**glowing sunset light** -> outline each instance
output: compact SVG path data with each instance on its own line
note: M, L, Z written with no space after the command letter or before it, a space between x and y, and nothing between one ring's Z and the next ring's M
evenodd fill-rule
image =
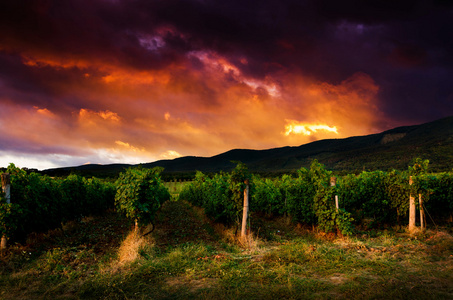
M181 154L176 151L172 150L169 150L165 152L160 155L160 158L163 159L172 159L177 158L182 156Z
M40 55L32 56L25 54L22 58L24 65L31 67L39 68L50 67L58 69L72 69L70 68L87 69L91 65L89 62L81 60L77 60L55 57L40 57Z
M327 125L311 124L307 124L305 123L292 120L288 120L286 121L290 124L285 125L285 130L286 130L284 134L287 136L291 134L302 134L308 136L320 130L325 131L331 132L337 134L338 134L338 132L336 126L331 127Z
M129 149L134 152L145 152L145 150L143 148L141 149L138 148L133 146L128 143L120 141L115 141L115 145L116 144L118 145L126 148Z
M169 82L170 78L167 73L161 72L145 72L143 71L139 72L135 72L122 69L116 70L109 70L109 74L102 77L102 81L108 84L134 85L142 85L161 84L165 85Z
M117 113L112 112L108 110L104 111L97 111L99 112L88 110L90 109L81 109L79 112L79 118L87 120L92 119L98 117L99 117L104 120L116 122L120 122L120 118Z
M120 119L117 113L116 113L106 110L107 111L102 111L98 112L99 116L106 120L110 119L110 120L118 122L120 121Z
M56 117L51 111L45 108L40 108L36 106L33 107L36 109L37 113L49 118L53 118Z

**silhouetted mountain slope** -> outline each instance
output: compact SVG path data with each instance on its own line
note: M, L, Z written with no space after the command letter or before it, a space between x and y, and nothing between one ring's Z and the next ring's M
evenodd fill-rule
M400 127L376 134L339 139L331 139L321 140L295 147L286 147L263 150L236 149L211 157L198 157L190 156L169 160L163 160L144 164L145 167L164 167L165 173L188 172L193 172L197 170L204 172L230 171L236 165L231 161L240 161L246 164L251 171L265 173L294 171L302 167L308 167L314 158L333 170L351 172L365 169L369 170L406 169L413 159L417 157L430 160L430 170L439 171L453 170L453 117L448 117L443 119L428 123L419 125ZM78 167L46 170L45 173L59 172L72 170L86 174L94 174L117 173L130 165L116 164L114 165L86 165Z

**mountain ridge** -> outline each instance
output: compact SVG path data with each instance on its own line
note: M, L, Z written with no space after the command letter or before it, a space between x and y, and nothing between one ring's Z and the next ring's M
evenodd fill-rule
M147 168L158 167L164 167L164 173L192 173L196 171L208 172L230 171L235 165L234 161L240 161L246 164L251 172L264 173L292 172L302 167L308 167L313 159L316 159L330 169L337 172L356 172L362 170L369 170L406 169L413 159L417 157L430 160L430 169L434 171L446 171L452 169L453 159L453 116L423 124L398 127L374 134L337 139L324 139L297 146L287 146L262 150L244 149L234 149L209 157L186 156L170 160L160 160L155 162L140 164ZM55 175L72 172L95 175L116 174L128 167L135 165L124 164L92 165L51 169L41 171L46 174Z

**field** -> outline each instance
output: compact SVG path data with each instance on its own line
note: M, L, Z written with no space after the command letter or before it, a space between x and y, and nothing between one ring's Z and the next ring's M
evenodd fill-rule
M172 199L178 199L178 197L180 193L186 185L190 183L192 181L189 181L179 182L175 180L176 181L171 181L163 183L168 190L172 197Z
M0 270L0 299L9 299L240 299L453 299L453 240L451 228L430 228L425 232L410 236L402 230L392 230L359 232L349 238L323 234L291 223L283 217L270 219L256 215L251 216L252 239L245 245L240 243L234 235L235 229L212 223L204 216L203 211L182 201L166 201L157 214L155 231L145 237L134 235L132 222L111 211L99 216L66 223L62 230L58 229L42 234L31 234L24 243L12 245L1 253Z

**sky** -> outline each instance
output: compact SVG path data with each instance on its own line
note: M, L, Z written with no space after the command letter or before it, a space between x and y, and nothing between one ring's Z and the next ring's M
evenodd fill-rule
M17 0L0 2L0 168L12 163L20 167L43 169L88 164L143 163L186 156L211 156L233 149L265 149L287 146L296 146L322 139L340 138L377 133L400 126L419 124L453 115L453 6L450 1L268 0L253 1L235 0L222 1L202 0Z

